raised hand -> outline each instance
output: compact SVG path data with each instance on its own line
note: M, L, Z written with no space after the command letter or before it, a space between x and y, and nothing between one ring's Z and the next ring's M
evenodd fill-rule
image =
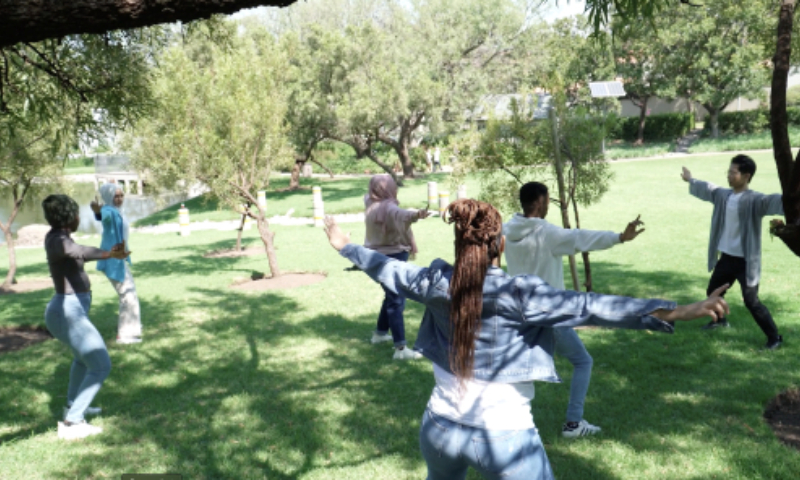
M689 182L692 178L691 172L685 167L682 167L682 170L681 177L684 181Z
M644 228L636 230L639 226L644 225L644 222L640 220L640 215L633 221L629 222L624 231L619 236L621 242L626 242L634 239L641 233L645 231Z
M345 234L338 225L332 216L327 215L324 219L325 231L329 239L331 246L338 251L339 251L350 242L350 234Z
M96 194L94 200L90 202L90 207L94 213L100 213L102 205L99 202L99 200Z

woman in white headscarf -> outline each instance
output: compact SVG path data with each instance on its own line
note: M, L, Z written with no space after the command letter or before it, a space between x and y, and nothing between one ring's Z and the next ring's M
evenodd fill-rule
M397 191L398 187L390 175L380 174L372 177L369 186L369 193L364 196L366 232L364 246L400 261L407 261L409 256L417 253L417 248L410 224L420 219L427 218L431 213L427 210L405 210L398 207ZM403 312L406 298L383 287L385 295L377 322L377 327L371 338L371 344L393 341L395 347L394 360L410 360L423 358L421 354L406 347Z
M139 301L130 268L131 260L128 256L125 260L113 259L102 260L97 262L97 269L104 272L119 295L119 314L117 343L122 344L140 343L142 332ZM119 185L112 183L106 183L100 187L100 194L104 204L100 205L96 202L90 203L97 219L102 221L103 230L100 249L109 249L114 245L124 242L125 247L129 250L129 225L122 215L120 209L124 200L124 192Z

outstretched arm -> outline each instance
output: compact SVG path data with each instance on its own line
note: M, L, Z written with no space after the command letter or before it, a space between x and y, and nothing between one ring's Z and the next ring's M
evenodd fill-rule
M666 323L682 320L690 320L707 316L718 319L728 312L728 306L720 295L728 286L721 287L715 291L705 300L687 305L677 305L673 302L656 299L642 299L600 294L558 290L546 284L536 277L528 276L516 277L518 283L518 294L522 309L522 314L526 321L550 327L593 325L617 328L657 330L671 332L674 328Z
M437 283L436 273L424 268L388 257L380 253L355 244L350 243L350 235L344 233L332 217L325 216L325 231L332 247L358 267L374 280L378 282L391 291L402 294L409 299L422 303L431 287Z
M719 188L717 185L693 178L690 171L686 167L682 167L681 179L689 183L689 190L690 194L702 200L706 201L713 202L715 193Z

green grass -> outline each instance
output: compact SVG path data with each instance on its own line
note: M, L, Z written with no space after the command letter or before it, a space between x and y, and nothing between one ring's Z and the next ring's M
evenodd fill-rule
M364 210L363 197L368 188L370 177L365 176L331 179L327 177L309 179L301 178L301 190L287 191L289 183L288 177L275 175L271 180L266 195L268 204L267 209L268 216L285 215L290 209L294 209L293 217L313 217L312 186L321 186L326 214L356 213ZM405 180L405 186L399 189L398 196L402 208L423 208L427 203L427 181L438 181L440 191L450 191L449 175L441 173L421 175L418 179ZM219 202L210 195L203 195L183 203L189 209L191 222L232 220L238 218L237 214L230 209L220 208ZM136 226L153 225L178 222L179 203L135 222ZM467 181L468 192L477 193L478 181ZM451 191L451 198L455 198L455 191Z
M81 442L58 442L54 428L64 400L70 357L65 347L53 340L0 356L0 476L4 479L118 479L122 473L181 473L184 479L420 479L426 474L418 446L418 424L434 383L428 362L393 363L390 346L368 344L382 297L380 288L360 273L343 271L349 264L329 248L321 228L275 226L279 262L284 271L324 271L326 281L299 289L248 294L228 289L235 280L267 269L266 256L235 259L203 259L202 253L233 245L236 232L196 231L191 236L132 234L133 269L142 306L146 342L124 347L114 345L116 296L106 279L89 266L94 298L90 316L108 343L114 367L95 404L104 408L103 434ZM600 329L580 331L595 364L585 417L603 427L600 437L575 441L561 439L559 430L567 404L569 386L538 383L532 411L558 479L790 479L800 470L800 454L780 444L761 417L766 403L780 391L800 384L797 356L800 328L795 257L780 243L764 235L762 297L788 341L780 351L761 352L765 339L744 307L736 286L730 296L732 329L710 332L699 330L704 321L679 324L675 335ZM684 302L702 298L709 277L705 261L711 205L690 197L678 173L684 164L699 178L722 183L729 155L612 164L616 179L603 200L582 214L583 227L619 231L639 213L648 228L636 241L591 255L595 285L599 292L669 298ZM0 296L0 326L42 324L43 311L52 291ZM422 263L453 256L451 227L434 217L414 225ZM42 249L18 249L19 281L48 278ZM359 206L365 179L323 184L324 191L343 192L325 205ZM779 191L775 168L767 154L758 154L759 170L752 187L763 192ZM409 341L414 341L422 308L410 301L405 315ZM401 190L401 200L410 204L424 199L422 183ZM355 242L363 240L363 225L348 224ZM566 361L556 363L566 382L573 373ZM254 229L244 234L247 244L260 244ZM295 208L306 208L311 199L308 191ZM287 209L292 197L276 199L269 199ZM80 241L98 245L97 237Z
M617 141L608 141L606 145L605 158L612 160L646 157L653 157L660 156L673 151L674 147L673 142L648 142L640 146L635 145L631 142Z

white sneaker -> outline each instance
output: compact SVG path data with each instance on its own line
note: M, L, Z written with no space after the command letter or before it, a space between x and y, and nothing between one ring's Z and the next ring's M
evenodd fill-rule
M583 419L574 427L570 427L566 422L563 426L562 431L562 436L568 438L575 438L597 434L601 431L600 427L593 425Z
M82 439L92 435L102 433L102 428L88 424L84 421L79 423L68 425L63 422L58 422L58 438L66 440L71 440Z
M407 347L403 349L396 349L393 356L393 360L415 360L423 358L422 354Z
M102 410L102 408L98 407L93 407L89 406L84 412L84 416L97 416L101 414ZM65 406L64 408L63 406L63 418L66 419L67 414L70 408L70 407Z
M141 343L142 341L141 337L122 338L118 336L116 340L117 345L118 344L134 344Z
M389 342L393 341L393 339L390 333L382 334L378 334L377 332L373 332L370 342L372 344L377 344L385 342Z

